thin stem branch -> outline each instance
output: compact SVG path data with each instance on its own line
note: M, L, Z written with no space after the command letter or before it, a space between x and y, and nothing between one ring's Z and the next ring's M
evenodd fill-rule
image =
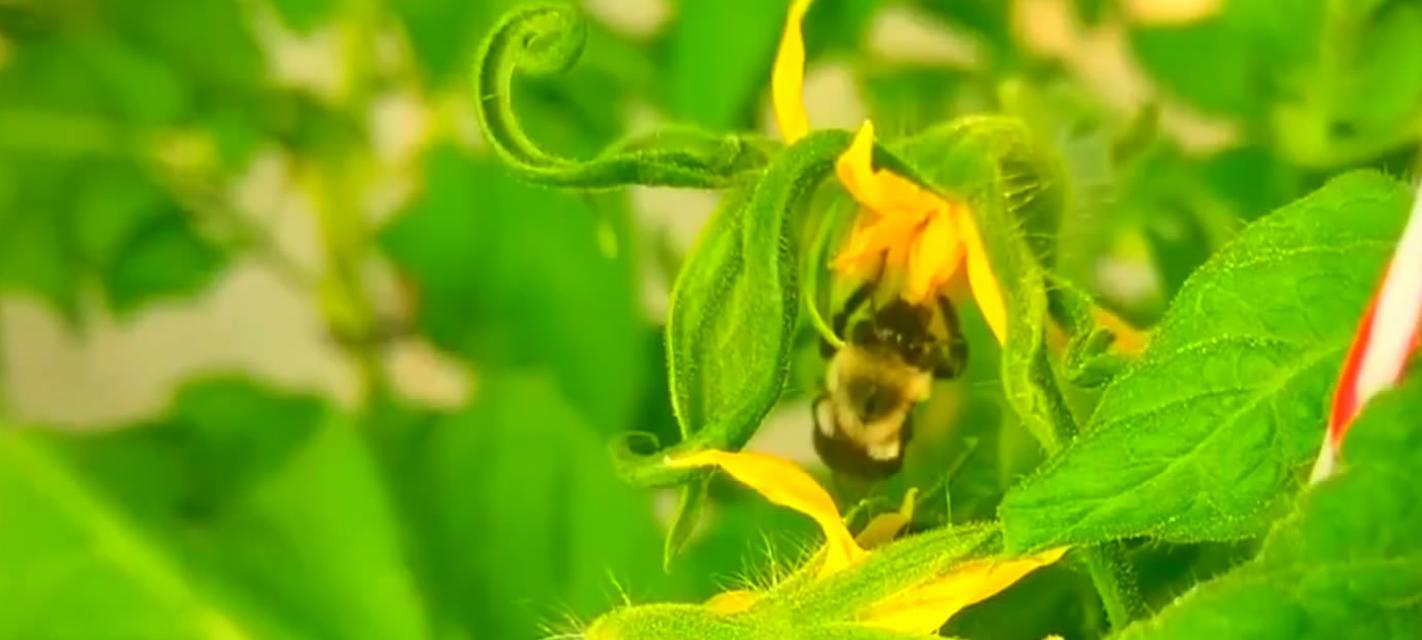
M1085 549L1081 553L1091 579L1100 598L1112 630L1118 632L1143 613L1143 605L1134 575L1129 564L1124 561L1120 544L1112 542Z

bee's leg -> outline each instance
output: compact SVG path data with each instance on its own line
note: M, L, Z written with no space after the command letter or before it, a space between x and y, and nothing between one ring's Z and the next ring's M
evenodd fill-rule
M966 367L968 354L966 341L955 308L946 296L940 296L937 300L946 331L946 339L938 346L933 369L935 377L939 379L954 379L961 375Z
M850 316L869 300L873 292L873 281L865 283L852 292L845 302L840 311L835 314L831 320L831 326L834 334L842 339L846 339L846 332ZM820 350L822 357L828 358L834 355L835 347L826 340L820 339Z

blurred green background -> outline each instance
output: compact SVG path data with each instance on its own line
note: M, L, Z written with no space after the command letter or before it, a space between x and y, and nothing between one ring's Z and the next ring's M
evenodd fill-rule
M613 474L604 443L628 428L674 436L660 334L670 281L718 195L643 188L589 195L546 190L514 180L486 151L473 112L468 67L483 34L512 0L0 0L0 638L532 638L559 634L624 601L695 600L773 571L815 539L811 525L728 486L716 486L714 506L685 556L664 573L660 545L674 497L625 486ZM1060 270L1136 322L1148 327L1186 275L1243 224L1350 166L1415 173L1422 86L1422 4L1402 0L1350 3L1310 1L819 0L808 22L808 105L814 125L852 127L869 115L890 138L959 114L992 111L1022 116L1068 159L1075 204L1063 229ZM778 0L587 0L592 29L584 57L569 75L519 84L516 104L541 145L586 157L622 135L670 123L770 133L767 80L786 5ZM836 487L849 505L864 495L890 503L910 485L951 497L921 518L961 521L991 516L1004 488L1038 461L1036 445L1001 411L987 330L970 317L971 342L982 347L967 378L935 394L903 476L885 487ZM961 634L1041 638L1047 631L1100 631L1091 588L1067 568L1052 568L954 622ZM819 468L810 449L808 404L821 369L808 329L789 396L753 444ZM1157 603L1238 555L1221 546L1141 551L1141 570L1158 578Z

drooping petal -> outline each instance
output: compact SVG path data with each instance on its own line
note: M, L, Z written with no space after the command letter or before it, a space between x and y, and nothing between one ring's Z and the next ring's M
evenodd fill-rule
M1059 560L1068 548L1063 547L1016 559L988 559L968 562L943 575L922 583L877 603L859 615L859 620L867 625L907 633L929 634L936 631L961 609L991 597L1009 587L1038 568L1049 565Z
M933 214L922 231L910 246L908 277L903 295L904 300L912 304L920 304L932 297L938 288L948 281L961 263L965 249L956 229L955 221L945 208Z
M873 146L875 138L873 123L866 120L856 133L850 145L839 157L836 162L836 174L841 184L852 197L864 207L879 216L884 213L879 205L882 199L879 192L879 181L872 165Z
M714 466L719 467L739 482L756 491L769 501L798 511L814 519L824 532L826 539L824 560L820 570L821 576L836 572L858 561L865 554L846 527L832 498L812 477L790 461L774 456L750 452L731 452L715 450L706 450L666 460L668 466L681 468Z
M925 220L942 201L937 196L911 181L888 170L878 169L873 167L874 127L872 121L866 121L857 132L850 145L836 161L836 174L841 184L863 208L880 216L901 216L920 221Z
M805 51L802 26L803 20L813 0L794 0L789 9L772 74L772 100L777 123L786 142L793 143L809 133L809 124L803 98L803 84L805 61Z
M994 273L974 217L966 207L958 207L954 209L966 255L966 268L972 293L984 318L1001 345L1006 343L1008 323L1006 305L1000 285Z

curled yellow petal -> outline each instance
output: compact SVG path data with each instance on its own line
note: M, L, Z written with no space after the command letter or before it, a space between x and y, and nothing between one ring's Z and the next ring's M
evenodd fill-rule
M965 208L958 208L958 225L966 251L967 272L972 293L986 322L1001 345L1006 343L1008 323L1006 305L999 282L994 274L983 242L972 214Z
M879 199L877 191L878 181L872 163L872 156L875 137L873 123L866 120L856 133L850 144L836 161L836 174L842 185L856 201L873 210Z
M944 207L934 213L910 248L908 278L903 295L904 299L913 304L921 304L931 298L955 273L963 258L964 246L958 237L953 218Z
M706 450L666 460L668 466L684 468L714 466L719 467L739 482L756 491L771 502L796 510L814 519L824 532L826 539L824 560L820 570L821 576L836 572L858 561L865 554L846 527L833 499L811 476L790 461L777 457L759 453Z
M858 616L859 620L866 625L907 633L929 634L934 632L965 607L987 599L1006 589L1036 569L1056 562L1068 548L1063 547L1016 559L987 559L969 562L955 568L948 573L915 586L878 603Z
M803 99L803 87L805 56L802 22L813 0L796 0L790 5L772 74L772 102L777 123L786 142L793 143L809 133L808 118Z

